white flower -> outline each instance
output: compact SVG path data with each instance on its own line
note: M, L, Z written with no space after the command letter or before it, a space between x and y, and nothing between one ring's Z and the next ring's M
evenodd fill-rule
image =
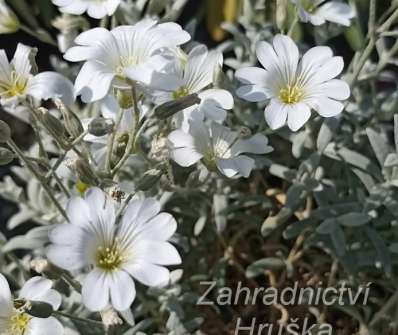
M256 52L259 60L265 69L254 67L243 68L236 71L236 76L244 85L237 90L238 96L249 101L257 102L271 99L265 110L265 118L272 130L283 126L286 121L291 130L296 131L305 124L311 115L311 109L316 110L322 117L332 117L342 112L344 105L339 101L347 99L350 95L350 89L346 82L334 78L343 71L344 63L342 57L334 57L332 50L328 47L320 46L314 47L307 51L300 61L298 48L290 37L282 35L276 35L273 41L273 46L266 42L260 42L257 46Z
M74 97L73 86L69 80L60 74L53 72L44 72L36 75L32 74L32 59L35 55L35 50L22 44L18 44L14 57L11 62L8 61L7 56L4 50L0 50L0 103L4 105L15 105L26 98L26 96L31 96L37 99L47 99L60 98L66 106L70 106L74 101Z
M316 26L324 24L327 21L339 24L346 26L350 26L350 19L355 18L355 13L352 7L347 4L340 1L331 1L325 2L328 0L291 0L297 7L300 20L304 22L309 22Z
M184 167L191 166L201 160L206 166L210 170L214 171L218 169L221 173L230 178L248 177L254 167L255 160L243 154L245 153L260 154L270 153L272 149L268 144L268 140L263 134L257 134L247 139L243 139L239 138L239 134L215 122L211 122L210 130L202 121L191 120L189 124L189 130L186 132L180 129L172 132L168 137L171 157L176 163Z
M119 5L122 0L52 0L53 4L54 4L60 7L60 11L66 13L77 15L82 15L85 11L90 17L98 19L102 18L108 15L110 16L114 14Z
M7 5L4 0L0 0L0 34L14 33L15 32L19 30L20 26L20 22L18 18L14 13Z
M226 117L226 113L225 109L232 109L234 104L233 97L228 91L221 89L208 88L213 82L216 71L222 66L223 60L222 54L216 51L209 52L206 46L202 45L198 45L187 55L180 51L175 60L168 65L165 69L166 75L157 85L154 94L156 103L159 104L186 96L197 92L201 102L201 104L186 109L183 113L178 113L179 118L178 127L183 121L187 127L188 120L191 116L202 120L206 117L211 120L218 121L223 121Z
M50 234L50 240L53 244L49 247L47 255L50 261L60 267L71 271L89 267L91 270L83 282L82 292L83 302L91 311L102 311L111 304L116 310L121 311L127 310L134 300L136 293L133 277L145 285L152 286L168 284L170 272L163 266L180 264L181 259L176 249L167 241L176 231L177 223L170 214L160 213L160 204L155 199L135 200L129 203L120 223L116 223L115 204L104 192L97 188L91 188L84 198L76 197L71 199L66 210L71 223L57 226Z
M64 59L71 61L86 61L81 70L76 80L75 85L76 92L81 95L84 102L90 102L102 99L108 94L111 85L126 87L128 79L147 85L155 84L162 76L159 72L170 61L159 53L165 48L174 47L186 42L191 38L177 23L167 23L157 24L155 20L145 19L132 26L120 26L110 31L103 28L95 28L84 32L77 37L75 41L78 46L73 47L66 52Z
M59 321L54 317L44 318L31 317L23 307L15 307L13 298L6 278L0 274L0 333L6 335L62 335L64 332L63 327ZM18 299L22 299L28 301L44 302L50 304L54 310L58 309L61 303L61 295L56 291L51 288L53 284L52 281L41 277L34 277L26 282L20 292Z

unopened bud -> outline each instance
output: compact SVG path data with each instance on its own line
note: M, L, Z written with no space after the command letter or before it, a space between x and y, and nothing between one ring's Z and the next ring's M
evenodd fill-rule
M279 30L284 30L287 17L288 1L289 0L277 0L276 3L276 15L275 13L276 20L276 24Z
M125 109L129 109L133 107L134 103L134 102L131 90L121 89L117 89L115 93L115 96L120 108Z
M163 104L162 104L155 109L155 114L159 119L163 120L168 118L172 116L178 112L183 110L196 104L199 104L201 100L200 99L197 94L192 94L184 97L179 98L179 99L167 102Z
M80 180L84 183L90 185L96 185L98 184L96 175L91 167L86 161L81 159L77 159L74 166L77 174L78 174Z
M12 162L15 157L14 153L6 148L2 147L0 147L0 166L2 165L6 165Z
M74 138L76 138L84 132L84 129L79 118L76 115L76 114L69 109L65 107L65 106L60 99L56 99L55 102L57 106L57 107L61 112L63 116L65 126L69 134Z
M1 120L0 121L0 143L5 143L11 139L11 131L8 125L8 124Z
M6 4L4 0L0 0L0 34L14 33L15 32L19 30L21 25L19 20L17 16L15 14Z
M34 317L41 318L49 318L52 314L54 310L53 309L52 305L49 304L44 302L34 301L29 301L30 305L30 308L26 310L27 311L25 312Z
M152 169L148 171L138 180L136 187L137 190L146 191L148 190L158 182L162 175L162 171L157 169Z
M247 127L241 127L239 130L239 136L241 139L245 139L250 137L251 135L252 137L252 133L251 130Z
M41 113L41 120L43 124L48 130L58 141L64 143L67 139L66 133L66 129L65 127L59 119L50 114L48 110L44 108L39 108L39 112Z
M100 117L99 117L92 120L89 125L88 128L89 133L95 136L103 136L107 134L111 133L114 127L114 121L111 119L107 119Z

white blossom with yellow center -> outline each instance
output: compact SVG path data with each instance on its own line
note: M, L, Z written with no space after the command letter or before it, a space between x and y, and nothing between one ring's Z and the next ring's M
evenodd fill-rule
M169 281L169 270L163 265L172 265L179 264L181 260L177 250L168 241L177 228L176 222L170 214L160 213L160 205L155 199L135 200L129 203L119 223L116 224L115 203L108 195L98 188L92 188L87 191L84 198L78 197L70 199L66 210L71 223L66 223L58 226L50 234L51 245L47 255L51 262L64 269L72 271L85 268L91 268L83 283L82 290L83 303L92 311L103 311L110 305L118 311L124 311L128 309L134 300L136 292L133 278L148 286L166 285Z
M230 178L248 177L255 165L255 160L244 153L257 154L263 154L271 152L273 150L268 144L268 140L263 134L257 134L248 138L240 138L238 133L231 130L215 122L211 122L210 127L202 121L194 120L190 120L188 132L181 129L173 131L168 137L168 143L170 151L170 157L178 164L184 167L192 166L201 160L210 171L218 171Z
M55 72L45 72L38 74L33 74L33 67L32 63L37 50L22 44L18 44L13 59L9 62L5 50L0 50L0 103L5 106L17 104L29 96L40 99L60 98L66 106L70 106L74 101L74 93L72 83L62 75Z
M270 101L264 112L266 121L273 130L282 127L286 122L291 130L296 131L302 127L310 118L312 108L325 118L335 116L342 112L344 106L341 101L348 99L350 95L350 88L343 80L335 79L344 68L343 58L334 56L332 51L329 47L319 46L309 49L300 60L298 47L290 37L283 35L276 35L273 40L273 46L267 42L260 42L256 49L257 57L264 68L250 67L239 69L236 73L236 77L244 84L237 91L238 96L246 100L254 102Z
M40 277L33 277L25 283L20 292L17 300L28 302L20 306L15 306L8 282L4 276L0 274L0 334L5 335L61 335L65 332L62 325L55 317L43 318L32 317L28 314L30 302L38 301L50 304L54 310L58 309L61 303L61 295L50 287L54 284L50 280Z
M201 101L199 104L189 107L175 115L174 120L178 127L188 128L188 120L192 118L203 120L204 118L215 121L224 121L227 115L226 110L232 109L234 105L233 95L226 90L212 87L213 82L218 70L222 67L223 61L223 55L219 52L215 50L209 51L205 45L197 45L187 54L178 48L174 53L174 61L169 64L165 67L163 79L159 81L153 94L155 102L159 104L169 101L179 99L188 95L197 93Z
M111 86L120 87L128 87L131 81L150 87L155 86L163 76L161 71L170 60L166 59L162 54L163 50L175 47L186 42L190 39L190 35L177 24L172 22L158 24L153 19L143 19L134 25L128 26L118 26L110 31L104 28L96 28L83 32L75 40L76 46L72 47L65 53L64 58L69 61L75 62L86 61L76 79L75 85L76 93L80 95L85 103L103 99L110 91Z

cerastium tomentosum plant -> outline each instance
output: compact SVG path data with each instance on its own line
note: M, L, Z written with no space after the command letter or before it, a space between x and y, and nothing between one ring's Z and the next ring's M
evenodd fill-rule
M361 328L361 334L379 333L385 319L391 321L383 331L393 331L394 310L398 305L396 286L398 193L397 41L398 2L394 1L295 0L210 2L193 17L183 8L196 5L189 1L55 0L35 4L0 0L0 34L10 34L22 30L32 39L12 46L0 49L0 104L7 121L0 121L0 164L6 167L0 186L0 196L18 206L15 215L5 208L0 237L0 334L12 335L39 334L229 334L243 315L286 326L304 314L313 315L311 326L331 322L344 333ZM338 315L330 306L300 306L300 310L274 302L266 311L237 299L226 307L216 294L245 284L250 287L288 288L298 283L305 287L348 285L356 289L377 281L368 306L341 307ZM215 286L205 294L217 307L200 307L203 281ZM17 117L34 136L25 142L12 118ZM209 35L226 38L215 44L201 29L209 29ZM42 64L49 52L42 44L52 45L48 64Z

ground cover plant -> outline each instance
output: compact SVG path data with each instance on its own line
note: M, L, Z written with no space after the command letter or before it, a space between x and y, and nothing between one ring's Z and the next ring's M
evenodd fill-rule
M398 95L397 90L398 0L238 0L206 1L170 0L0 0L0 197L0 335L111 334L317 334L397 334L398 306L397 274L398 254Z

